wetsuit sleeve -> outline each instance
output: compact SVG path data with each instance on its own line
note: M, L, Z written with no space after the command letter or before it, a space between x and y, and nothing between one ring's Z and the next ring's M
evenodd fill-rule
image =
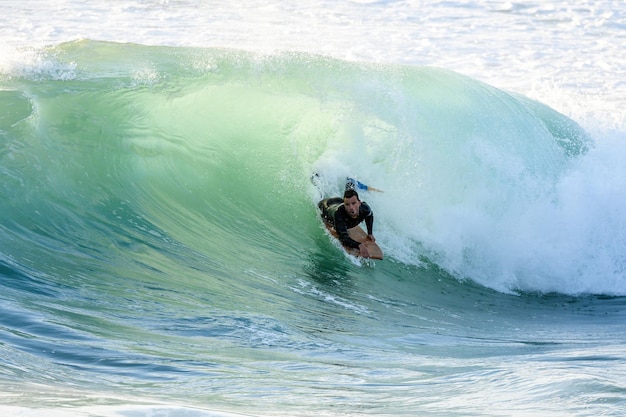
M373 213L371 209L366 203L362 203L361 208L363 209L365 217L365 222L368 236L373 234L373 228L374 218Z
M368 235L373 235L373 225L374 219L373 214L371 214L365 218L365 221Z
M336 211L334 218L334 227L342 244L349 247L358 249L361 243L349 237L348 228L346 220L342 214L340 209Z

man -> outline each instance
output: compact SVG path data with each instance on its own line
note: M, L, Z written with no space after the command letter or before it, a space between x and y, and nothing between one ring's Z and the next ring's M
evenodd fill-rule
M356 226L365 220L367 231L367 239L375 243L373 232L373 223L374 219L372 210L365 202L361 202L357 192L352 187L347 187L342 200L339 196L322 200L318 204L322 218L331 223L338 235L340 242L345 246L358 249L362 257L369 258L369 252L366 245L350 238L348 233L348 229Z

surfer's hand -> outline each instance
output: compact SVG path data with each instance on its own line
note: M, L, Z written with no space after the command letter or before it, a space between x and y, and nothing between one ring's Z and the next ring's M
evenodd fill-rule
M375 242L376 240L374 236L372 235L367 235L367 239L370 241Z
M370 256L369 252L366 245L364 244L362 244L359 246L360 256L364 258L369 258Z

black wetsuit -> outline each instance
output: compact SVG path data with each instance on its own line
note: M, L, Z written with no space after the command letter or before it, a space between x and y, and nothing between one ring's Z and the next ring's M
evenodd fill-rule
M318 204L322 217L331 223L338 235L340 241L346 246L358 249L361 243L351 238L348 233L348 229L356 226L365 220L368 236L373 234L373 223L374 219L372 210L366 202L361 202L359 210L359 214L356 218L352 218L345 209L342 198L337 197L322 200Z

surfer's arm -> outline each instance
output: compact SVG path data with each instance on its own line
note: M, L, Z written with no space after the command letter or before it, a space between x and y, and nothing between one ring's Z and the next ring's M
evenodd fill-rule
M373 227L374 219L373 212L367 203L363 202L361 205L361 209L364 216L364 219L366 226L368 238L373 241L375 240L373 236Z
M342 232L341 230L336 228L337 233L340 241L344 245L349 247L358 249L361 244L361 243L351 238L348 233L347 228L344 227Z
M374 222L373 214L371 214L365 218L365 222L368 236L372 236L373 238L373 220Z
M334 220L334 227L340 241L344 245L352 248L359 249L361 243L351 238L349 234L347 225L341 215L336 215Z

